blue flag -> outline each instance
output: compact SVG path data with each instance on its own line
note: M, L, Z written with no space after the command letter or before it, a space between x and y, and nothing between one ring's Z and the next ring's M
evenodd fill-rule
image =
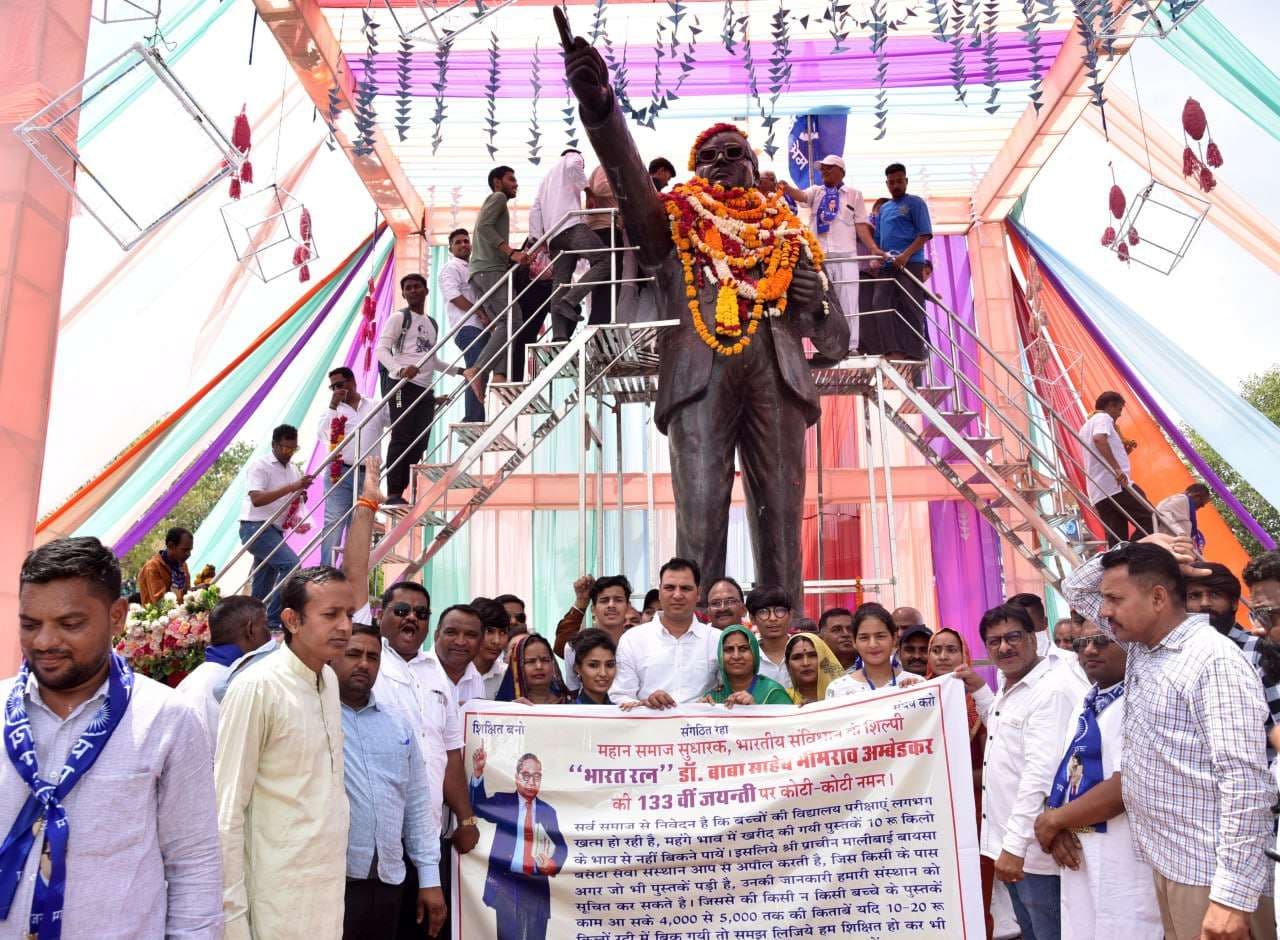
M822 182L817 166L818 161L829 154L843 155L847 123L847 109L824 109L819 111L797 116L790 131L788 151L789 172L794 185L802 189Z

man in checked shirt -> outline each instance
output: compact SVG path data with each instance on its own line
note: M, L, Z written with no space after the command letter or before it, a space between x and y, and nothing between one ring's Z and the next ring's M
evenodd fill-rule
M1233 643L1213 629L1205 615L1185 612L1185 577L1201 574L1191 540L1156 534L1095 557L1067 578L1062 589L1069 603L1127 647L1122 793L1138 854L1153 867L1157 899L1168 940L1274 940L1276 934L1271 893L1272 868L1263 852L1274 839L1270 812L1275 795L1268 772L1264 728L1267 710L1258 676Z

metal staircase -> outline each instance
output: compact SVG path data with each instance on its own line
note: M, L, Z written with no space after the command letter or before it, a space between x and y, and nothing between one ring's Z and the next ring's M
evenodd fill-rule
M1046 421L1060 434L1075 434L1037 393L1020 368L1004 361L960 317L929 295L938 313L923 339L931 359L925 366L857 356L832 367L812 370L820 395L859 395L864 401L874 554L879 565L876 482L872 454L871 410L878 411L884 487L888 508L889 576L806 583L806 593L826 593L893 584L896 559L891 468L887 465L886 428L895 428L992 526L1011 547L1055 584L1099 543L1080 538L1087 498L1072 481L1073 457L1059 448L1037 443L1037 431ZM533 342L525 349L536 371L525 381L488 384L489 421L443 425L446 407L463 396L460 386L441 399L433 423L438 441L424 463L413 467L413 499L409 506L382 510L379 541L370 562L405 565L402 577L411 577L427 564L580 405L582 455L579 470L579 528L585 542L587 452L592 446L603 458L603 408L607 399L620 419L621 404L654 402L658 379L657 336L679 322L668 320L629 324L581 325L568 342ZM509 342L498 355L507 356L519 324L519 302L509 275L489 292L505 291ZM422 362L430 362L452 339L457 327L443 333ZM603 509L603 461L597 461L595 499ZM598 408L593 425L588 404L593 397ZM379 440L366 453L381 452ZM318 531L307 551L323 538ZM819 480L824 470L818 450ZM1093 444L1080 441L1082 453ZM819 546L823 516L819 510Z

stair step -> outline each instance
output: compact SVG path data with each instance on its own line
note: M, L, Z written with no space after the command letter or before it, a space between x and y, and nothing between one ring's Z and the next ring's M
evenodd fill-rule
M948 411L939 413L940 417L955 430L960 431L979 416L975 411L965 410L959 411ZM945 430L927 420L922 433L926 440L946 436Z
M649 403L656 399L658 384L657 374L615 375L611 373L604 380L605 390L621 403Z
M1027 488L1015 487L1016 491L1028 502L1034 507L1039 498L1052 492L1049 488L1043 487L1035 487ZM988 506L992 508L1004 508L1010 505L1010 503L1005 496L998 496L988 503Z
M450 431L462 445L469 446L477 441L491 426L489 422L462 422L450 425ZM516 446L506 434L500 432L484 451L485 453L498 452L509 452L515 450Z
M820 395L860 395L867 394L874 384L875 367L855 366L853 367L836 367L813 369L811 375Z
M490 383L487 390L501 402L503 408L509 407L528 387L529 382L506 382L502 383ZM549 414L552 410L550 402L544 394L538 393L523 410L521 414Z
M990 464L990 469L1003 478L1008 479L1026 469L1026 463L1006 463L1004 464ZM989 482L988 476L984 473L976 473L964 482L971 484L980 484Z
M932 405L937 406L955 392L954 386L942 385L938 386L922 386L914 389L919 395ZM900 414L913 414L919 411L914 402L909 399L905 399L898 409Z
M588 347L588 355L593 369L599 371L607 368L610 375L619 376L633 376L656 375L659 366L656 339L660 330L671 324L664 323L642 326L623 324L609 324L600 326Z
M442 479L455 465L447 463L417 464L412 468L433 483ZM450 484L450 489L475 489L484 485L478 478L464 471L460 471Z
M1050 514L1039 517L1051 527L1060 525L1075 518L1073 514ZM1031 531L1034 527L1030 520L1022 519L1014 523L1011 529L1015 532Z
M566 341L552 341L548 340L527 345L527 350L537 364L539 372L548 367L552 361L567 345ZM577 377L577 358L575 357L557 374L562 377Z
M981 456L985 456L996 444L1001 442L1002 438L994 436L964 436L967 443Z
M447 521L443 515L434 512L428 511L419 518L416 524L426 526L442 526ZM389 506L383 505L379 510L389 516L397 518L406 515L411 506L407 504ZM385 525L382 532L378 533L377 528L382 523L375 523L375 534L385 534Z

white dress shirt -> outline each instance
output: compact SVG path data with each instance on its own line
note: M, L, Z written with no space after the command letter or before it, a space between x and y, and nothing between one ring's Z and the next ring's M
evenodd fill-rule
M447 682L454 690L457 707L461 708L468 701L474 698L483 700L485 690L484 679L472 662L468 664L461 679L455 684L450 678L434 652L422 653L422 660L415 659L412 664L413 668L432 669Z
M401 371L407 367L414 366L419 369L417 376L409 381L420 387L427 388L433 384L435 372L445 369L445 364L440 361L438 352L424 362L423 357L436 346L439 333L436 324L428 316L402 308L388 317L376 344L376 354L378 361L391 377L397 379L402 378ZM409 314L409 325L402 342L400 340L405 312Z
M414 732L426 770L432 831L440 831L443 805L443 784L447 762L447 751L462 748L463 738L455 688L446 675L426 663L427 654L420 652L410 661L403 660L384 639L381 663L373 691L381 705L401 717Z
M487 672L480 675L484 685L484 693L482 697L487 700L494 700L508 669L505 659L500 655ZM565 660L566 666L566 683L573 674L571 664L568 658L571 650L567 648Z
M301 480L301 473L291 462L281 463L271 452L264 456L253 460L249 463L247 473L247 490L240 517L241 521L261 522L271 518L278 510L287 505L296 493L288 492L272 502L259 506L254 506L248 492L267 492ZM284 521L283 514L274 522L278 528Z
M552 167L540 184L529 214L529 229L531 237L536 239L549 232L553 235L575 224L584 224L586 220L582 216L564 221L565 214L581 210L584 192L588 183L582 154L572 152L565 155Z
M1078 680L1086 686L1091 685L1080 664L1078 655L1073 651L1064 649L1056 645L1051 638L1048 631L1037 631L1035 634L1037 646L1037 651L1040 656L1058 660L1074 672Z
M622 635L617 652L617 674L610 692L610 699L618 703L643 699L658 690L666 691L679 703L696 702L716 684L718 679L717 655L720 631L695 619L687 631L678 637L670 634L659 612L652 621L638 625Z
M481 327L485 324L477 314L465 312L453 304L453 300L460 297L466 301L469 307L474 305L475 301L474 293L469 284L468 262L451 255L439 275L439 285L450 327L460 326L470 326Z
M1105 435L1112 455L1120 468L1126 475L1130 475L1130 460L1112 417L1105 412L1095 412L1080 429L1080 437L1084 441L1088 499L1095 504L1106 498L1120 493L1122 488L1115 478L1115 470L1095 453L1097 446L1094 441L1095 435Z
M335 417L346 417L345 436L339 449L343 463L352 466L363 463L362 457L382 457L382 445L380 439L389 425L388 409L372 398L362 397L358 406L354 408L345 402L340 403L336 409L326 409L319 420L317 427L317 438L326 449L331 448L332 422ZM360 422L370 415L366 423L360 428Z
M69 823L62 935L67 940L132 940L163 937L178 940L214 940L222 936L221 870L210 753L195 712L166 687L135 672L132 699L99 757L62 801ZM31 676L24 696L41 777L55 780L69 752L107 699L108 682L63 720L43 703L35 676ZM6 920L0 922L0 938L26 938L41 850L38 839L29 853ZM6 755L0 754L0 820L6 832L31 793ZM0 683L0 700L6 702L15 678Z
M230 671L230 667L215 662L204 662L182 679L174 691L182 700L192 707L205 731L209 744L211 760L217 743L217 733L220 704L214 693L215 687L224 680Z
M824 253L850 256L867 253L860 246L856 228L856 224L869 224L863 195L858 189L846 183L841 185L840 206L826 233L818 234L818 207L827 188L821 185L811 186L803 191L803 201L810 209L810 229L817 237Z
M994 700L975 694L975 702L988 730L984 759L980 853L994 860L1004 851L1021 858L1026 873L1053 875L1059 870L1055 861L1041 850L1034 836L1034 819L1042 812L1061 758L1063 730L1069 716L1087 689L1059 659L1041 658L1026 676L1007 687L1002 674Z
M775 663L768 656L762 647L760 651L760 660L758 670L758 674L774 680L788 690L792 690L792 680L786 665L785 652L779 663Z
M860 668L856 670L851 669L828 685L825 698L830 699L851 696L859 696L878 690L866 679L864 671ZM884 688L893 687L905 688L923 681L922 677L898 668L892 681L879 688L882 692Z
M1162 940L1164 933L1155 893L1151 867L1136 855L1127 816L1124 812L1106 821L1106 832L1077 832L1084 860L1077 870L1061 868L1061 940L1093 940L1107 936L1135 940ZM1103 780L1121 771L1124 701L1123 696L1103 710L1097 721L1101 739ZM1062 746L1057 759L1060 764L1076 734L1084 698L1083 693L1061 734Z

